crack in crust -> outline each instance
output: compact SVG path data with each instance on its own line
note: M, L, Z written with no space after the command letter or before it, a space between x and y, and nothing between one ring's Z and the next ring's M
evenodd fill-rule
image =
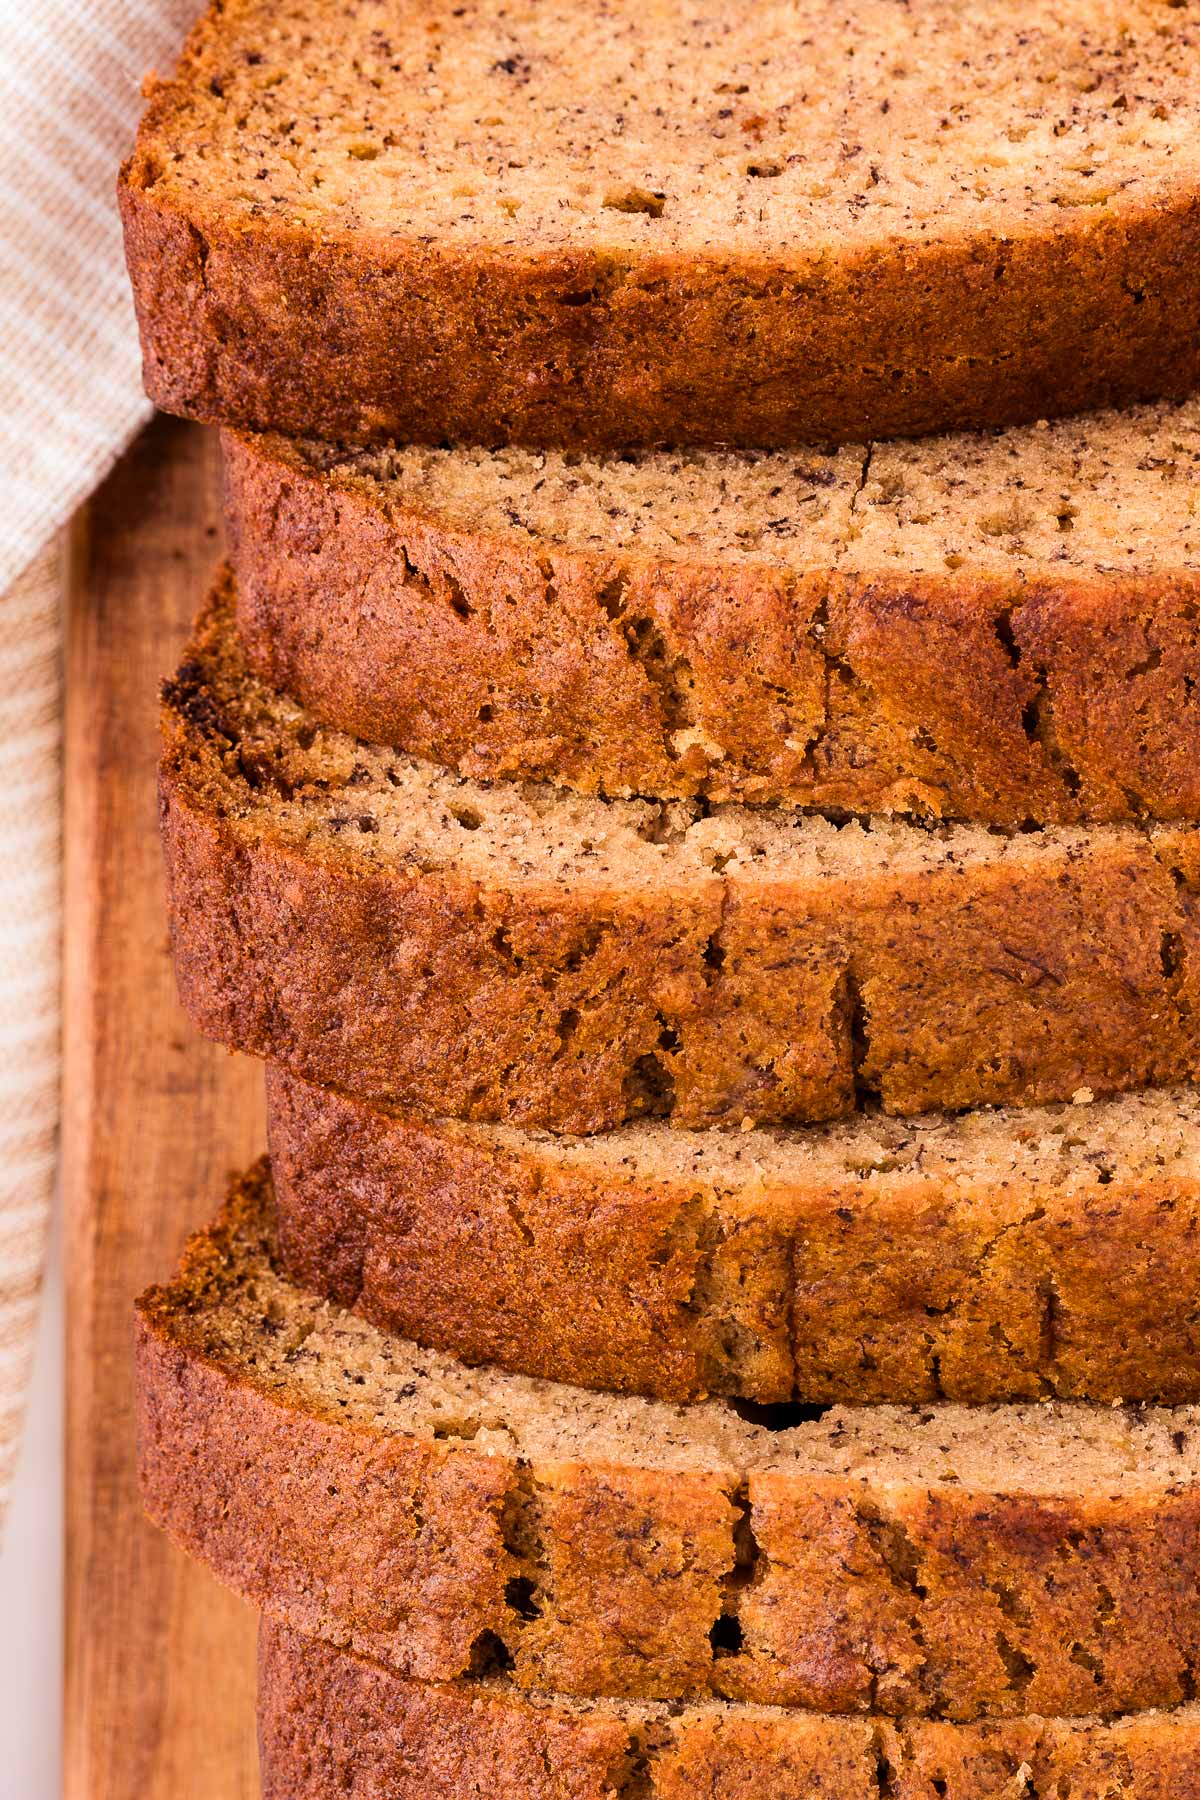
M539 1136L415 1119L271 1070L267 1086L286 1263L296 1279L345 1303L359 1298L366 1258L372 1278L363 1305L379 1324L480 1361L573 1381L686 1398L713 1391L762 1400L997 1398L1185 1399L1200 1377L1194 1101L1188 1091L999 1116L981 1141L951 1119L892 1125L875 1118L827 1131L697 1138L678 1161L672 1136L632 1128L566 1152ZM1045 1329L1049 1278L1058 1296L1054 1334ZM1027 1160L1028 1143L1047 1145L1047 1159Z
M255 668L330 723L488 779L533 776L587 792L775 802L841 816L967 817L1002 825L1194 817L1200 810L1192 702L1200 669L1195 570L1163 565L1135 578L1055 569L1002 577L987 563L937 575L855 568L848 556L877 449L868 444L846 497L848 527L799 575L765 550L759 562L653 552L547 546L521 518L507 532L438 517L436 502L380 501L350 463L326 467L280 440L229 439L228 507L239 570L240 624Z
M457 1771L450 1800L486 1791L508 1800L666 1800L740 1800L765 1793L779 1800L808 1800L817 1792L831 1800L1025 1800L1086 1800L1137 1794L1191 1795L1200 1779L1200 1730L1194 1710L1107 1720L1024 1717L982 1728L909 1720L832 1720L768 1709L574 1705L558 1696L526 1698L503 1677L482 1687L424 1687L297 1636L266 1619L260 1633L260 1709L265 1800L324 1800L333 1790L359 1800L385 1790L397 1800L421 1800L429 1764Z

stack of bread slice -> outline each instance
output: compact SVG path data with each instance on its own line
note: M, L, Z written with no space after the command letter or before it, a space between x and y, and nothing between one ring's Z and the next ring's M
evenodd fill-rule
M1193 3L744 0L707 10L675 0L223 0L196 29L173 81L157 84L121 193L151 396L225 428L229 553L163 701L162 822L178 985L201 1030L266 1062L271 1149L139 1312L143 1487L152 1516L262 1610L259 1726L267 1800L683 1800L1114 1800L1200 1796L1200 401L1200 14Z

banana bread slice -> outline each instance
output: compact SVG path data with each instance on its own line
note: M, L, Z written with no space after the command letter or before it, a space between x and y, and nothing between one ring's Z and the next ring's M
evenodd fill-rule
M889 1113L1007 1101L1040 1102L1189 1079L1200 1069L1200 959L1196 955L1200 828L1067 827L1020 833L886 821L842 824L768 809L604 800L506 783L487 786L329 730L246 671L223 592L205 616L187 661L165 691L162 805L174 945L182 997L208 1035L336 1087L444 1116L490 1118L586 1133L650 1114L684 1125L821 1119L847 1113L876 1093Z
M226 487L241 634L253 669L330 724L483 778L542 778L585 791L784 803L855 813L910 812L998 824L1200 818L1200 402L1194 400L989 435L776 455L694 452L590 459L548 452L396 449L355 453L269 436L226 435Z
M443 1679L502 1664L520 1685L577 1694L679 1699L707 1694L828 1711L973 1717L1138 1710L1187 1700L1200 1647L1200 1407L1130 1410L1056 1402L1006 1407L853 1408L747 1417L721 1401L678 1407L477 1369L402 1341L286 1282L276 1268L269 1186L261 1170L236 1192L221 1223L192 1242L176 1281L141 1298L138 1321L141 1475L148 1509L177 1541L274 1616L421 1678Z
M769 446L1027 419L1166 393L1181 396L1200 382L1200 117L1195 6L1087 0L858 1L851 15L824 0L743 0L707 9L634 0L548 0L516 10L498 0L220 1L193 34L173 80L156 85L120 190L150 396L170 411L331 439L549 444L722 443Z
M1200 1393L1200 1103L1195 1089L1149 1091L1106 1102L893 1120L877 1115L808 1130L687 1133L648 1123L585 1139L417 1118L313 1086L279 1069L268 1068L268 1114L282 1266L292 1280L356 1309L384 1329L478 1362L583 1385L685 1400L713 1392L763 1401L991 1401L1054 1396L1112 1401L1188 1400Z
M854 1719L723 1702L676 1707L517 1694L503 1677L439 1685L418 1683L266 1619L260 1627L258 1708L264 1800L465 1800L485 1793L503 1800L787 1800L1032 1800L1038 1795L1068 1800L1191 1800L1200 1792L1200 1708L1193 1705L1111 1719L1026 1717L966 1724L927 1720Z

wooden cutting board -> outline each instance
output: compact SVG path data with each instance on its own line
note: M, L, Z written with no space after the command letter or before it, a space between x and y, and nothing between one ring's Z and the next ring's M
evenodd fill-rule
M226 1174L264 1148L261 1079L258 1068L199 1040L175 1002L168 955L154 799L157 684L173 667L219 551L219 476L216 437L198 428L159 418L146 430L88 508L74 535L67 630L64 1188L68 1323L65 1800L249 1800L258 1793L253 1724L254 1615L166 1543L141 1517L135 1482L130 1345L132 1297L148 1282L167 1277L186 1232L214 1212Z

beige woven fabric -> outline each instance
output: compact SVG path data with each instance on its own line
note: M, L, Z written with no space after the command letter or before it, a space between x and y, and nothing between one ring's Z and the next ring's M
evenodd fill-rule
M0 604L0 1506L7 1497L23 1410L55 1167L59 1073L61 550L57 537L15 582Z
M117 166L132 144L145 72L169 69L199 0L0 0L0 1521L3 1515L23 1405L53 1175L58 1116L60 616L62 571L55 538L147 415L115 202Z

